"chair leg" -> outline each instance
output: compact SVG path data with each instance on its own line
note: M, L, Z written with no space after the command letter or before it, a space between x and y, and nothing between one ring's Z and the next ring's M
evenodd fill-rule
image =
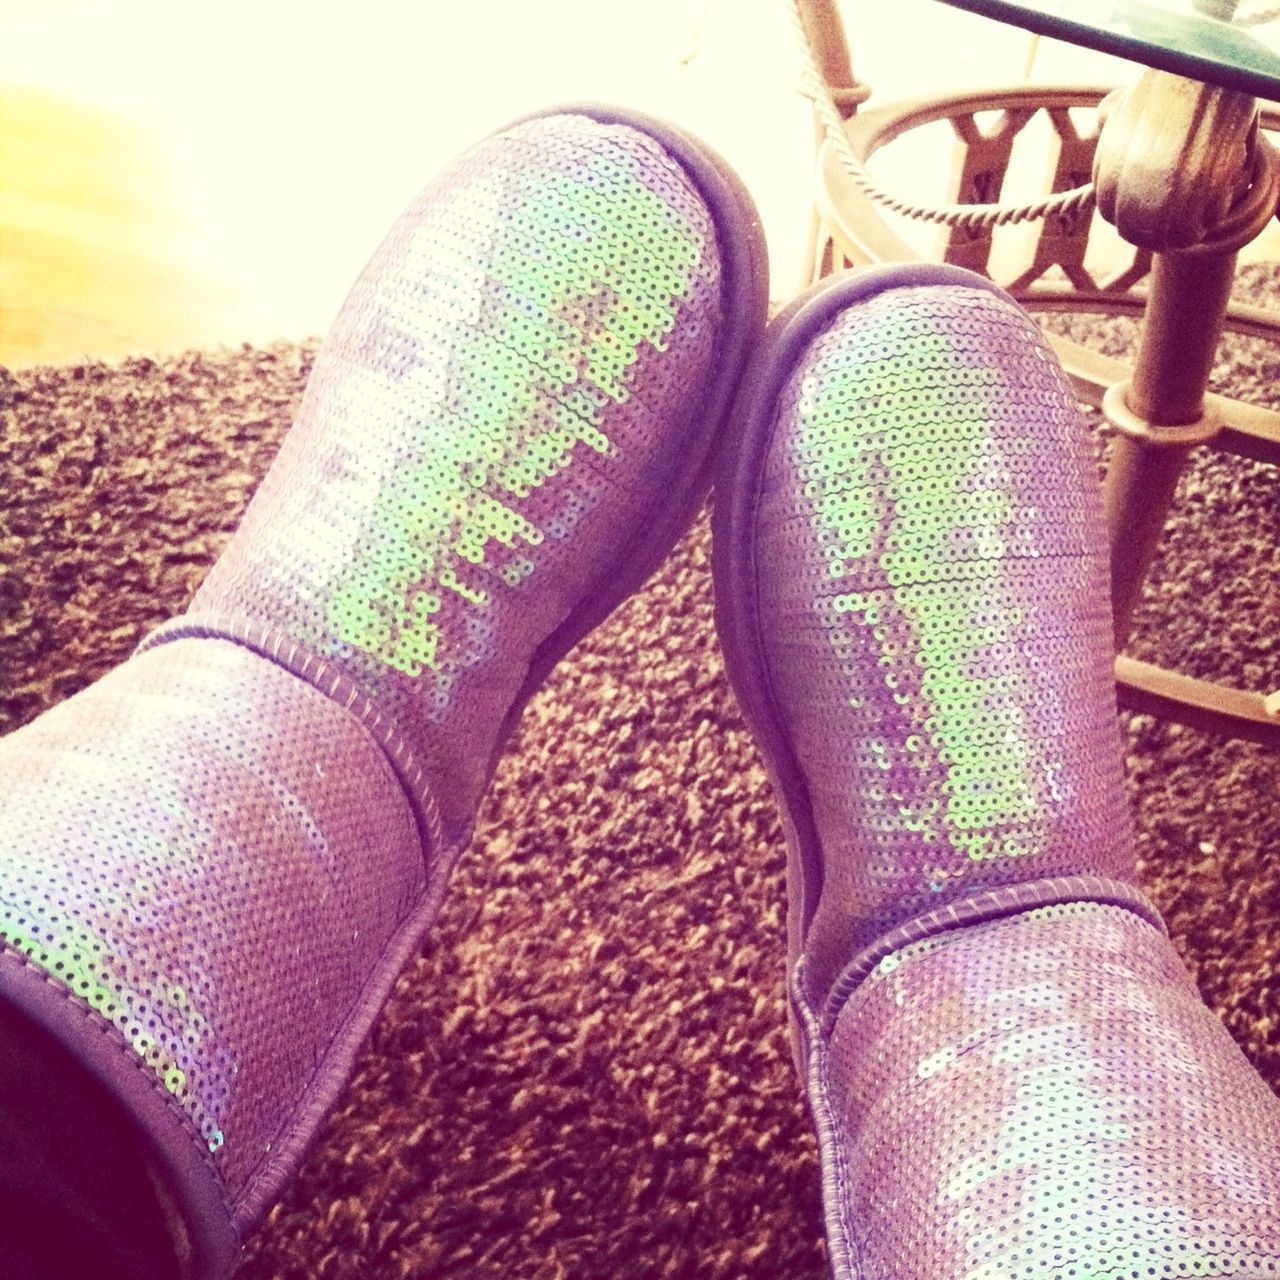
M1117 648L1123 645L1185 461L1191 447L1212 437L1217 427L1202 421L1206 388L1224 321L1235 265L1236 251L1208 252L1202 249L1196 252L1172 252L1155 255L1150 291L1132 379L1123 392L1123 404L1104 404L1120 431L1104 485L1104 506L1111 537L1113 615Z

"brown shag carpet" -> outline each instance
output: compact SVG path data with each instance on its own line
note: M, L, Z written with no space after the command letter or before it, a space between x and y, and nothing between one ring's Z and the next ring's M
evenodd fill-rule
M304 1169L248 1248L238 1280L384 1280L435 1277L607 1280L694 1276L711 1280L816 1280L825 1275L814 1145L790 1062L783 1003L783 849L776 808L724 677L712 624L705 519L643 591L573 653L530 707L498 777L432 943L406 972ZM149 629L183 607L234 526L291 417L315 347L280 346L0 376L0 731L17 727L122 661ZM1280 762L1263 750L1140 718L1123 722L1145 879L1203 993L1271 1086L1280 1092ZM1280 520L1276 476L1259 466L1207 457L1192 467L1140 623L1137 654L1258 687L1280 688ZM1237 342L1218 371L1218 386L1280 404L1280 352ZM1102 345L1124 343L1122 325L1086 325ZM1259 272L1245 285L1276 296L1269 273Z

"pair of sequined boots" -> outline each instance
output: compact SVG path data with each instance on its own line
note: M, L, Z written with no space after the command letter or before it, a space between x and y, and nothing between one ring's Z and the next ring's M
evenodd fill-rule
M1280 1106L1200 1000L1135 878L1115 727L1103 534L1092 462L1066 381L1031 322L991 285L949 268L905 268L848 277L795 305L761 338L766 276L756 215L737 181L701 146L667 126L594 108L523 121L473 149L414 203L360 277L318 359L298 418L236 536L183 617L156 632L129 662L0 746L0 1164L13 1275L217 1278L297 1165L401 967L423 940L505 737L551 666L653 571L697 511L714 476L717 621L730 673L785 809L789 848L791 998L798 1064L821 1141L829 1252L836 1277L1002 1280L1198 1275L1264 1277L1280 1270Z

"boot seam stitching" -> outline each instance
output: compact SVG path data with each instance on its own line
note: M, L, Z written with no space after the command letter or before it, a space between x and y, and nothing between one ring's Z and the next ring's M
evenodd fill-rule
M214 639L233 643L272 663L308 685L353 716L374 741L400 783L414 817L426 879L430 884L436 872L446 843L438 802L427 783L426 771L405 733L386 717L358 683L282 631L233 615L211 612L195 617L183 616L161 626L137 647L138 654L181 639Z
M973 895L901 923L864 948L842 969L823 1004L818 1026L820 1036L831 1036L841 1013L855 993L886 959L915 942L1048 907L1081 903L1122 908L1168 937L1168 930L1156 906L1139 888L1123 881L1088 875L1074 875L1004 886Z

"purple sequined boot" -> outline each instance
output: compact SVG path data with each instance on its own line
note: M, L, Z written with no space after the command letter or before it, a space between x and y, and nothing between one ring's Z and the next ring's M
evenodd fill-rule
M318 358L297 420L236 535L184 617L162 628L119 670L0 744L0 1195L6 1275L212 1278L228 1271L240 1241L279 1193L348 1075L360 1042L433 916L503 742L531 694L562 655L645 579L693 518L707 490L730 396L763 322L766 280L757 217L741 186L708 151L665 125L590 106L522 121L475 147L426 190L396 225L354 288Z
M762 745L785 813L789 847L790 981L797 1056L820 1138L830 1258L839 1280L1144 1280L1168 1276L1271 1277L1280 1272L1280 1105L1202 1001L1137 881L1115 720L1105 539L1093 460L1066 378L1035 327L1007 297L978 277L949 268L904 267L848 276L804 300L776 322L744 390L740 446L726 467L715 516L717 619L733 682Z

